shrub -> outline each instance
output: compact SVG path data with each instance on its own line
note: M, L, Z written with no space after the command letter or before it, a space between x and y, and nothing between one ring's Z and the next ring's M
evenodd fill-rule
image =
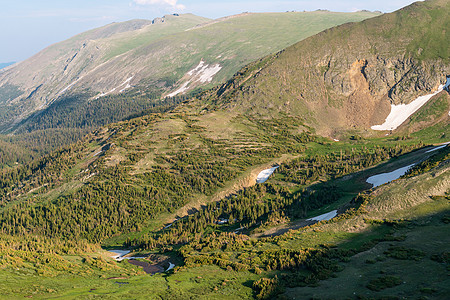
M403 282L402 281L399 277L386 275L388 276L385 276L379 277L370 281L366 287L371 290L374 291L380 291L384 289L393 287L401 284Z
M415 260L417 261L422 259L425 255L423 251L415 249L398 246L394 247L390 247L387 251L384 252L388 257L390 257L401 260Z

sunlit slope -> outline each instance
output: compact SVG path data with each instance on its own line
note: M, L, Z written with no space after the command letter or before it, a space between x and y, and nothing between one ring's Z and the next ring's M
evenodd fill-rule
M320 86L328 77L318 72L314 54L309 62L306 53L325 51L326 37L332 34L342 36L342 30L363 30L368 24L364 22L336 28L304 41L284 51L249 64L225 84L184 102L170 112L147 115L102 127L72 146L68 146L32 163L0 173L0 278L4 283L0 289L5 296L61 297L162 298L234 299L239 298L273 299L277 297L330 298L430 297L443 298L448 294L448 282L449 172L450 146L425 146L448 142L448 136L435 129L444 124L449 95L445 91L433 97L407 124L427 122L406 132L394 132L389 136L367 137L347 124L333 139L319 135L336 124L329 111L331 106L339 119L346 101L357 103L362 95L357 92L332 105L321 98ZM406 46L391 47L405 56L391 66L393 74L409 74L404 67L406 61L423 69L410 68L425 82L442 83L441 75L431 76L430 66L444 70L449 65L441 58L414 58ZM164 274L151 276L126 261L114 262L100 245L107 249L119 247L132 251L148 264L155 264L158 258L168 257L177 267ZM341 46L349 53L348 65L356 65L350 72L333 66L337 82L366 85L371 64L354 63L351 48L342 37L343 44L329 42L338 53ZM369 27L402 26L398 18L405 11L415 16L419 25L423 15L446 11L445 2L418 3L392 15L395 26L381 17ZM415 167L404 177L373 189L366 179L372 176L391 172L414 163ZM257 174L276 165L280 165L265 183L256 184ZM335 211L331 220L314 223L311 219ZM301 99L291 96L295 85L305 86Z
M214 21L189 14L166 16L153 21L137 20L121 23L116 23L78 35L71 39L51 46L31 58L0 74L0 98L4 104L1 110L1 122L5 128L38 110L46 109L49 104L65 96L88 92L93 98L124 92L132 88L156 90L160 93L172 93L189 81L186 91L191 91L201 86L223 82L243 66L260 57L280 50L300 40L333 26L352 21L360 21L378 14L369 12L346 13L316 12L295 13L284 13L245 14L219 19ZM187 73L198 65L203 60L206 66L217 66L216 71L201 79L194 80Z
M26 60L0 74L0 96L3 106L1 112L4 125L22 118L37 110L43 109L67 92L87 74L94 73L97 67L105 62L105 56L112 51L116 51L119 46L115 40L108 41L116 36L121 37L123 41L138 36L145 36L139 43L132 45L132 48L165 35L181 31L204 22L209 19L190 15L182 17L178 18L168 16L169 22L155 22L144 20L136 20L120 23L115 23L77 35L65 41L52 45Z
M447 81L446 77L450 74L450 55L448 45L449 38L450 2L437 0L415 3L398 11L357 23L347 24L327 30L294 45L276 55L251 65L241 74L220 89L211 97L212 101L231 111L239 111L261 116L274 116L280 113L298 116L321 133L331 136L338 136L342 130L355 129L371 132L370 126L382 124L389 113L391 104L409 103L419 96L433 93Z

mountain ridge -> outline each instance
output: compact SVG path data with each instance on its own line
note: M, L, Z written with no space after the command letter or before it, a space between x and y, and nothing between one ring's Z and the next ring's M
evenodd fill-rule
M165 22L146 25L138 30L123 32L110 36L111 30L118 30L117 27L133 27L137 21L131 21L127 25L113 24L81 34L62 43L69 50L59 51L60 44L53 45L0 76L0 96L9 103L1 108L8 111L8 116L16 114L10 105L21 107L22 114L13 118L4 116L2 123L7 129L9 123L17 124L35 111L44 109L59 97L85 92L87 87L93 92L92 97L121 91L128 86L124 82L131 77L130 86L137 88L153 88L157 90L174 91L186 82L179 81L188 71L198 65L202 59L209 65L220 63L222 70L210 80L215 83L225 80L245 64L258 57L278 50L326 27L351 20L359 20L377 14L371 13L344 14L330 13L335 21L314 13L253 14L225 20L197 30L183 31L210 20L186 14L178 16L168 15ZM6 88L17 90L14 99L5 98L5 93L1 89ZM268 37L259 37L255 34L263 30L267 36L271 31L270 39L278 39L281 43L268 43ZM306 32L300 28L302 22L312 22L313 26ZM46 56L53 62L43 64L37 63ZM290 34L281 28L289 24L292 31ZM212 53L212 47L223 49L218 53ZM98 40L89 40L90 37L108 37ZM275 22L279 27L267 26L271 22ZM215 32L224 32L225 36L219 35ZM241 53L237 60L237 50ZM196 89L196 84L189 89ZM242 28L249 30L243 32Z
M391 101L398 103L433 90L448 68L448 63L440 59L440 49L423 50L423 59L410 42L401 34L415 31L418 26L429 27L450 9L447 2L428 1L374 21L340 26L300 42L291 47L248 64L225 83L185 99L167 111L148 113L98 128L76 143L62 148L28 164L14 166L0 173L0 281L0 292L8 297L86 297L186 299L192 298L219 299L352 298L356 299L418 297L445 298L449 289L449 255L447 246L450 215L450 148L448 144L450 95L444 90L434 96L402 125L391 132L377 132L363 127L372 119L353 128L348 115L370 104L389 103L387 90L392 89ZM390 36L373 41L369 33L386 27ZM257 183L258 171L273 172L265 183ZM182 71L195 73L205 67L197 61ZM117 249L135 261L111 259ZM375 187L369 178L386 176L384 185ZM409 168L401 178L388 175ZM437 43L448 41L439 29ZM364 47L369 43L378 47L376 53ZM331 131L342 119L342 130ZM381 107L374 104L368 115ZM381 46L396 39L403 42ZM379 81L383 86L372 86Z
M254 63L261 65L256 74L248 75L243 82L240 76L217 90L213 96L231 111L236 110L266 116L280 112L302 116L309 125L315 127L328 136L337 135L341 131L352 127L366 131L373 125L381 124L389 113L390 104L409 103L418 96L434 92L440 84L444 84L450 73L449 63L450 55L448 48L442 52L442 48L424 50L417 45L413 37L418 35L417 40L435 31L439 32L434 43L443 46L450 36L445 29L449 21L449 3L442 1L428 1L414 4L396 12L365 20L360 23L350 23L326 30L286 49L276 55L276 59L267 58L265 62ZM413 9L417 17L410 23L400 22ZM399 41L396 37L390 37L392 30L409 37ZM233 90L232 101L228 103L227 86L238 88ZM428 28L428 32L417 30L422 27ZM257 68L250 66L251 70Z

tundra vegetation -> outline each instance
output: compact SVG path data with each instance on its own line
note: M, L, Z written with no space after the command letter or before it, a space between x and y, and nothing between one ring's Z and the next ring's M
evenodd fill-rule
M189 97L181 95L166 102L147 94L111 95L104 98L125 111L127 99L134 99L139 114L123 119L98 103L84 101L80 106L81 116L94 109L103 115L107 124L79 122L73 102L55 103L52 112L38 115L32 131L65 130L57 124L67 122L81 130L93 130L72 144L46 134L37 140L25 131L0 145L17 152L4 159L0 179L0 292L7 298L61 298L202 299L274 298L329 299L356 299L445 298L449 293L449 254L450 146L435 146L448 142L450 99L448 91L441 91L394 132L373 132L368 122L380 117L370 113L359 119L350 118L362 107L352 106L361 94L378 97L374 83L378 81L391 88L391 101L401 101L418 90L427 93L444 78L448 69L448 50L435 43L427 43L433 48L417 52L422 45L422 29L442 28L436 23L448 20L449 1L435 0L417 3L399 11L359 23L345 25L328 30L284 50L247 65L225 83ZM375 77L362 59L355 62L352 51L346 51L348 66L339 65L336 56L325 65L298 63L298 56L325 52L324 40L340 55L342 41L353 40L355 31L374 43L366 54L369 61L377 57L377 66L387 72L385 77ZM166 270L174 263L176 268L152 275L127 260L115 261L107 250L128 250L144 264ZM366 181L370 176L390 172L415 164L403 177L375 188ZM61 147L42 156L32 155L19 145L32 140L37 150L47 142L58 142ZM278 166L265 183L256 183L257 173ZM338 214L329 220L315 221L310 219L334 211ZM297 87L305 76L311 78L311 89ZM446 42L446 32L439 29L432 37ZM21 157L21 163L11 164L9 160ZM317 89L317 99L307 98ZM75 115L55 113L74 111Z

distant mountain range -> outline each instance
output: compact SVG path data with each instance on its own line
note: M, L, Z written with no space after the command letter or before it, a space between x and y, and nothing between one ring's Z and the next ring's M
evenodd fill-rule
M71 76L79 71L78 81L66 88L52 90L50 83L3 102L5 120L15 120L26 105L42 103L40 111L15 128L27 138L33 134L44 139L58 126L81 128L89 121L127 109L132 102L149 102L148 94L173 95L158 102L160 108L170 103L168 110L149 111L97 128L77 141L29 163L9 163L0 174L0 289L5 297L61 298L170 299L355 299L448 298L450 260L448 249L450 225L450 92L441 86L449 83L450 67L449 38L450 6L449 0L432 0L415 3L392 13L330 28L274 53L252 60L229 77L224 74L249 58L251 52L280 41L268 34L244 39L238 25L233 40L227 33L231 23L265 15L246 15L203 23L164 37L153 44L127 50L133 39L115 48L89 40L85 46L94 52L60 53L60 60L41 68L57 87L61 65ZM140 32L179 18L171 15L167 20L143 21L111 25L125 35L131 27ZM395 128L380 126L395 111L408 112L408 117ZM155 80L146 78L147 54L156 61ZM180 98L174 93L190 91L191 84L206 90ZM110 27L89 33L91 37L111 37ZM3 77L3 94L14 95L13 86ZM18 147L0 153L0 159L22 149ZM130 260L115 261L110 257L125 253ZM190 25L204 21L188 15ZM202 53L192 45L203 39ZM14 78L21 64L7 71ZM82 71L88 66L91 58L97 69ZM172 42L178 46L169 51L162 50ZM59 53L58 45L45 50ZM252 47L259 38L267 41ZM187 40L181 36L196 33ZM45 51L30 60L37 61ZM228 36L218 44L221 34ZM94 55L97 43L99 56Z
M6 63L0 63L0 69L2 69L6 67L14 64L16 62L8 62Z
M135 90L143 90L154 93L156 97L181 95L199 88L209 87L227 80L244 65L263 56L276 52L305 38L326 29L343 23L358 21L375 16L380 14L371 12L339 13L319 11L315 12L297 12L252 14L248 13L213 20L189 14L169 15L153 20L136 20L120 23L115 23L85 32L65 41L55 44L0 74L0 128L7 131L24 123L32 123L36 120L26 121L35 113L44 111L52 105L64 100L65 105L75 100L78 107L83 106L87 100L100 100L104 97L124 93ZM97 120L101 117L90 115L88 120Z

